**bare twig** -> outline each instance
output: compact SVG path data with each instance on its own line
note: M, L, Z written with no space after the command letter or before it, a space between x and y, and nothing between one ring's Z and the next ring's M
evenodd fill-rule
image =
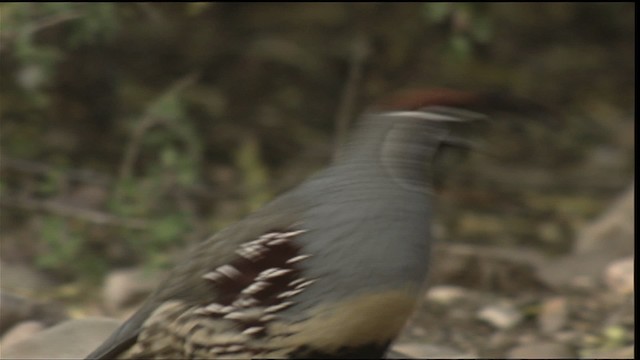
M167 122L165 118L155 113L153 104L147 109L143 118L139 121L134 130L130 141L127 145L123 159L121 163L118 177L119 182L130 177L132 172L135 161L137 159L141 144L145 134L151 128L156 125ZM198 74L192 73L174 83L164 94L159 97L159 101L169 95L182 91L197 80Z
M85 15L83 12L75 10L46 17L35 22L35 23L17 31L4 32L4 34L0 34L0 52L6 48L8 44L20 35L27 36L39 31L73 20L77 19Z
M122 162L121 163L118 174L119 184L125 179L130 178L136 158L137 158L144 134L152 127L157 124L162 122L163 118L151 114L147 114L137 123L130 140L126 147Z
M368 57L370 50L369 40L363 32L359 32L353 42L349 73L344 87L339 108L336 116L334 157L338 157L347 134L350 120L352 116L354 107L357 97L359 86L362 82L364 65Z
M77 19L85 15L82 11L73 10L68 12L47 17L38 22L32 26L27 30L30 34L44 29L58 25L62 23Z
M70 217L101 225L111 225L135 229L144 229L148 228L148 224L145 220L118 217L111 214L89 209L84 209L75 207L56 201L42 201L31 198L3 195L0 199L0 205L4 206L24 209L29 210L38 210L47 212L66 217Z

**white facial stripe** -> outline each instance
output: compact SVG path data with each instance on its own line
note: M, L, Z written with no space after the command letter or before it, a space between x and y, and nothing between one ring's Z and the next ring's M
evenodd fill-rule
M480 119L488 117L481 113L476 112L460 108L451 107L443 106L430 106L425 108L425 111L434 111L438 113L443 115L445 114L472 119Z
M471 119L478 119L485 118L485 115L471 111L455 108L437 106L433 106L424 109L423 111L396 111L380 113L384 116L391 116L408 117L434 121L445 121L460 122L467 121Z
M428 120L437 121L454 121L458 122L463 120L458 118L434 113L427 112L413 111L397 111L393 112L389 112L383 113L380 115L387 116L404 117L408 117Z

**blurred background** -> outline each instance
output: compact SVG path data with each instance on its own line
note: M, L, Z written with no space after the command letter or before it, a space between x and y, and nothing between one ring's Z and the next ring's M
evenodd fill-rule
M438 242L427 300L401 339L405 351L416 356L517 356L559 356L616 357L633 356L633 215L635 60L635 7L633 3L315 3L251 4L213 3L8 3L0 5L0 142L0 245L3 347L18 340L6 338L22 324L22 339L64 319L96 315L124 318L150 290L185 247L234 222L328 163L359 113L381 97L401 88L444 87L478 91L497 91L531 99L552 109L554 119L511 126L495 125L483 134L482 143L492 156L476 152L446 157L436 177L437 211L435 231Z

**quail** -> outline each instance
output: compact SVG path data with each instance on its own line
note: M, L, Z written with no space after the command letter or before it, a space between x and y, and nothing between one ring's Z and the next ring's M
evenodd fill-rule
M471 93L448 90L403 92L363 114L357 128L335 162L292 190L283 194L244 219L194 246L136 312L90 355L88 359L287 358L381 358L399 333L422 294L429 263L431 205L428 172L441 145L449 141L449 124L484 118L483 114L472 111L488 99Z

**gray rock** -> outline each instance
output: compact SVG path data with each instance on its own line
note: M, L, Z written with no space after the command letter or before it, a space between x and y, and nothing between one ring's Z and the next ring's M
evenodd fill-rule
M126 310L126 308L136 304L144 299L159 284L159 278L158 274L149 272L144 269L133 268L131 269L122 269L113 271L107 276L103 290L103 295L105 307L112 313L118 313Z
M605 282L608 287L615 292L622 295L633 294L634 290L634 260L633 255L625 258L617 260L609 264L605 270L604 277Z
M6 347L2 346L2 358L11 359L82 359L94 349L111 334L121 322L115 320L102 318L90 318L79 320L70 320L45 330L39 332L27 339Z
M512 348L505 357L513 359L542 359L565 358L575 358L576 354L566 345L558 343L548 342L539 342L519 346Z
M0 291L0 334L2 334L16 324L22 321L29 319L32 315L34 306L33 302L25 298L9 293L6 291Z
M507 329L512 328L522 321L523 315L510 303L504 302L499 304L486 306L478 311L477 316L480 319L499 329Z
M2 334L14 325L27 320L36 320L42 323L46 326L51 326L67 318L66 312L62 306L54 303L39 303L33 300L13 294L3 290L0 293L0 334Z
M615 257L620 257L628 254L633 253L635 235L634 218L634 187L632 184L606 211L590 224L581 230L574 247L575 254L585 254L595 252L603 251Z
M430 288L427 292L425 297L427 301L441 304L446 305L450 304L467 296L468 296L469 290L463 288L458 286L446 285L438 285Z
M42 331L46 327L40 322L31 320L19 323L6 332L0 341L0 345L3 349L12 345L20 342L29 338L38 332Z
M567 321L568 313L568 306L566 298L562 297L552 297L554 298L547 299L543 302L537 318L539 327L542 332L548 334L555 333L564 327Z

